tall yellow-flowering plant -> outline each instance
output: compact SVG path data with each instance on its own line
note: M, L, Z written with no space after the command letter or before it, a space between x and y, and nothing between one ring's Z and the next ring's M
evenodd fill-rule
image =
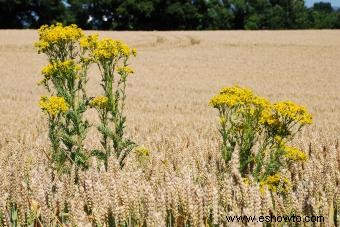
M126 157L136 144L124 136L124 131L126 119L124 115L126 92L125 93L127 78L135 72L129 65L128 61L131 56L136 56L136 50L130 48L122 41L106 38L99 40L97 35L85 36L80 28L75 25L65 26L59 24L50 26L42 26L39 30L39 41L35 44L39 52L47 55L49 63L42 71L43 79L38 83L44 85L51 95L60 97L67 103L68 110L60 113L53 121L49 117L50 127L50 139L53 146L52 159L55 167L68 171L73 164L87 169L89 155L94 155L104 161L105 167L108 168L108 158L114 154L122 168L125 163ZM83 118L83 114L89 106L95 108L98 112L100 123L97 128L102 135L102 149L86 150L83 144L87 131L90 126L89 122ZM87 73L90 63L95 63L99 68L101 75L101 84L104 94L94 98L89 98L86 93Z
M298 149L293 147L287 146L286 143L294 138L295 134L299 131L306 125L312 123L312 117L305 108L290 101L280 102L272 104L265 98L255 95L252 90L243 87L235 86L224 88L215 96L210 100L210 105L219 110L220 126L219 131L222 137L222 141L221 148L222 156L228 165L231 161L233 152L239 152L240 171L243 176L251 175L264 185L276 180L276 184L281 169L285 167L292 162L303 161L307 159L306 154ZM259 149L254 149L256 144Z
M83 115L87 108L87 98L85 86L87 81L87 73L89 62L85 57L85 51L79 44L80 39L84 36L82 30L75 25L65 26L60 24L49 26L42 26L39 30L39 41L35 43L39 53L44 53L48 58L49 64L41 70L43 78L39 83L45 87L52 96L51 98L42 98L40 105L42 109L49 115L49 135L52 145L52 150L51 159L55 168L64 172L69 172L73 165L83 168L88 168L88 163L89 153L84 147L83 141L86 137L87 131L90 125ZM62 103L63 105L62 111L55 113L50 112L57 110Z
M114 154L122 168L125 164L126 158L130 151L134 148L135 144L132 140L124 137L124 131L126 119L124 113L126 94L126 86L127 78L135 71L129 66L128 61L131 56L136 56L136 50L129 48L126 44L119 40L105 39L99 40L97 35L90 35L81 39L81 46L85 49L89 51L89 57L99 68L101 75L101 85L103 89L103 95L95 97L90 103L91 106L97 109L101 123L97 128L102 135L101 143L103 148L102 150L93 150L93 154L103 160L106 168L108 164L108 159L110 155Z

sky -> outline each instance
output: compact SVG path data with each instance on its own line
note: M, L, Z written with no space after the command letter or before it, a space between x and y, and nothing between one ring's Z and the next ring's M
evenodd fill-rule
M333 5L332 6L340 7L340 0L306 0L306 6L308 7L312 6L315 2L321 2L319 1L325 2L329 2Z

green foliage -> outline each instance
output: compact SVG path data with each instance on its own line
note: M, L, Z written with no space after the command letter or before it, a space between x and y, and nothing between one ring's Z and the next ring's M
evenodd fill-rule
M61 0L38 0L40 1L32 0L0 0L0 23L1 28L35 28L39 27L44 24L50 24L58 22L63 22L65 18L66 8Z
M51 24L57 21L69 24L74 23L85 29L118 30L186 30L217 29L294 29L317 28L340 28L340 12L336 12L329 3L315 3L312 8L306 8L304 0L213 0L209 1L203 0L190 1L184 0L163 1L159 0L55 0L51 1L45 0L36 1L32 0L1 0L0 5L0 28L36 28L43 24Z
M319 3L315 3L312 9L310 10L309 15L311 22L314 26L314 28L318 29L333 28L339 28L338 25L340 14L339 12L337 13L334 12L330 3L325 3L321 2Z

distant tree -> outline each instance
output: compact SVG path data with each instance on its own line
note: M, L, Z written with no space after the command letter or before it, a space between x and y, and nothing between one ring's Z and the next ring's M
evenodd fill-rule
M233 28L236 29L244 29L246 20L248 15L249 15L251 8L247 0L230 0L231 6L231 10L233 14Z
M269 28L274 29L281 29L285 28L285 17L286 15L284 9L279 5L274 5L271 10L270 19L268 20L269 26Z
M337 17L335 25L335 28L339 29L340 27L340 11L339 9L336 13L336 17Z
M0 0L0 28L36 28L44 24L51 24L57 22L62 22L66 24L74 23L84 29L117 30L193 30L216 29L295 29L318 28L340 28L340 11L336 12L329 3L316 3L310 8L306 8L304 0Z
M128 30L140 29L147 30L155 29L155 23L158 23L153 16L155 8L160 0L68 0L69 5L68 10L72 16L72 22L77 22L77 24L84 28L91 29L101 29L105 30L109 29Z
M269 21L271 20L271 14L272 8L270 3L269 0L248 0L248 3L250 7L249 13L246 17L244 28L247 29L268 29L270 25Z
M310 24L308 20L308 9L306 8L304 0L293 0L292 2L291 9L289 17L290 17L290 23L289 28L296 29L304 29L310 27Z
M203 10L199 10L202 15L203 19L201 27L199 27L199 29L203 28L210 29L228 29L232 28L232 19L233 17L229 1L215 0L211 0L213 1L203 1L206 2L206 6Z
M333 9L330 3L318 2L320 3L315 3L311 9L310 10L310 15L309 17L311 21L313 28L319 29L332 28L336 28L337 26L338 21L338 17L336 13Z
M116 27L118 29L127 29L148 30L152 30L154 27L154 20L157 18L153 18L154 11L158 4L158 1L152 0L126 0L119 5L116 10L116 17L115 19L117 24Z
M332 13L333 11L333 7L332 9L331 3L327 2L317 2L319 3L314 3L313 8L314 12L315 11L326 13Z
M195 6L193 1L181 0L164 0L160 5L159 9L156 14L159 19L159 22L161 22L160 27L162 30L166 30L181 29L181 30L188 29L192 30L198 28L199 24L202 19L200 14L199 14L198 10Z
M123 0L68 0L67 2L69 5L68 10L69 14L73 14L70 22L76 23L81 27L87 29L100 29L102 30L113 29L117 27L117 23L115 19L115 11Z
M40 26L44 24L51 24L57 22L65 22L65 5L59 0L0 0L0 28L35 28Z
M308 11L305 5L305 4L304 0L270 0L271 3L273 8L272 9L272 18L270 22L271 26L276 29L278 28L293 29L301 29L306 28L309 26L308 19Z
M23 12L26 12L25 8L28 8L22 2L18 1L4 0L0 0L0 24L1 28L17 28L22 27L21 21L21 17L23 17Z

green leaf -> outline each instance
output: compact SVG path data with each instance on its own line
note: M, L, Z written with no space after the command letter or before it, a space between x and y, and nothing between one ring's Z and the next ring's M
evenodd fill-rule
M91 155L96 157L100 160L104 160L103 161L107 159L106 154L105 152L97 149L95 149L91 151Z
M66 134L64 134L61 139L62 141L69 150L71 150L74 145L76 144L76 141L70 136Z
M100 132L105 136L111 138L113 138L113 134L111 130L111 129L104 125L99 125L97 128L99 132Z

